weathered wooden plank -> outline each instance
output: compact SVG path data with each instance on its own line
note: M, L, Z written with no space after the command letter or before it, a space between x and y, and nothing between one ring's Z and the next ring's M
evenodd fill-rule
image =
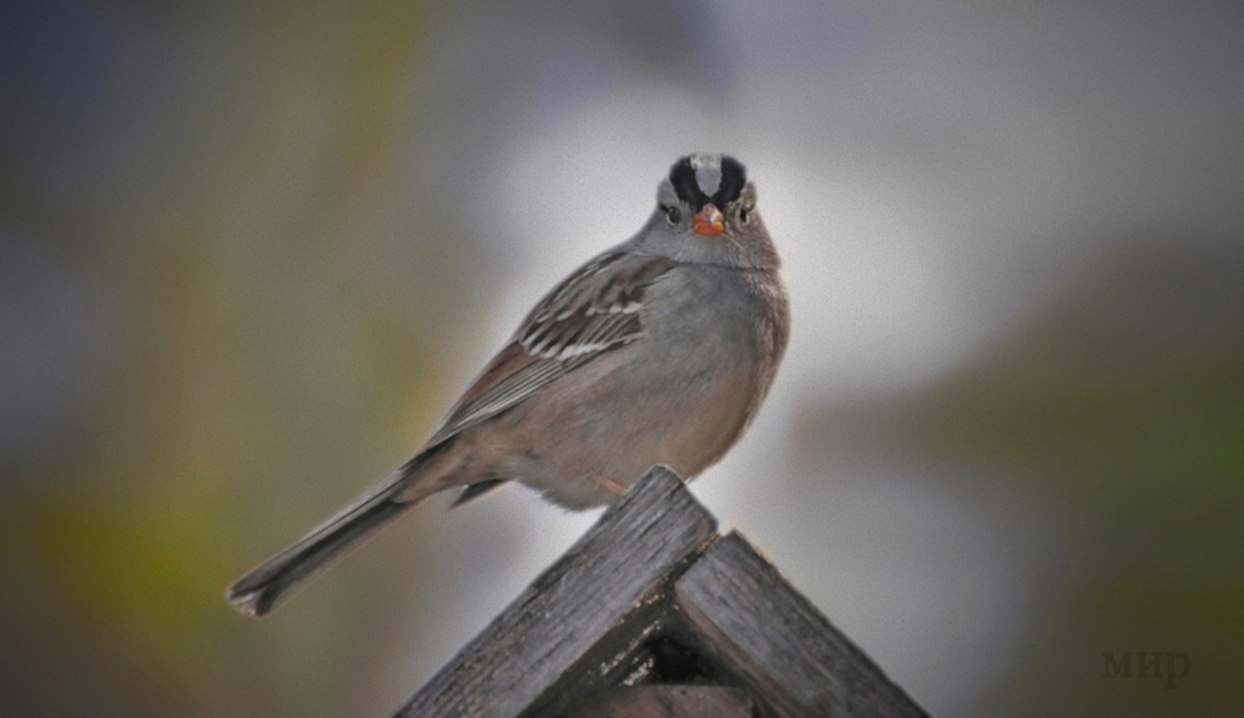
M753 718L753 702L742 689L712 686L653 685L648 686L620 687L603 694L598 702L585 707L572 714L567 718Z
M714 663L704 660L705 652L696 648L698 638L688 633L690 629L672 606L672 582L668 582L661 592L646 600L644 607L631 612L520 716L520 718L568 718L572 716L596 716L601 698L625 687L660 685L733 686L737 681Z
M694 500L677 475L663 467L654 467L603 515L597 524L407 702L398 716L510 718L521 713L622 620L666 589L673 573L695 557L716 537L715 520Z
M738 674L754 694L763 697L772 715L793 718L923 716L927 715L864 654L843 635L736 532L715 542L674 584L674 603L703 638L714 657Z

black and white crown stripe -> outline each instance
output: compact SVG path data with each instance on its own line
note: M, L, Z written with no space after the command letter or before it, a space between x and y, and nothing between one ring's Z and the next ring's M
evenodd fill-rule
M711 201L720 210L738 198L746 184L746 169L739 161L727 155L708 155L701 154L685 156L674 163L669 172L669 180L678 197L698 210Z

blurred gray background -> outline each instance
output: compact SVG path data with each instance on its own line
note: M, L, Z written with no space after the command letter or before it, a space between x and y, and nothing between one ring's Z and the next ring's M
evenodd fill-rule
M438 496L261 623L239 619L220 598L225 584L405 459L541 293L574 267L637 230L652 208L656 183L679 154L728 151L746 163L785 263L795 322L790 350L769 401L744 442L692 487L726 529L739 528L926 709L939 716L1237 716L1244 713L1244 115L1244 11L1238 3L1099 0L785 3L637 2L43 2L0 2L0 596L0 713L27 716L377 716L389 714L597 518L548 507L523 488L506 488L451 514ZM1192 669L1173 691L1161 680L1103 678L1103 652L1184 651Z

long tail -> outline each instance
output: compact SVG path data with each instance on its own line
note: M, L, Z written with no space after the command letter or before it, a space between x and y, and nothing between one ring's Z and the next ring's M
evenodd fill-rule
M304 584L336 560L343 557L418 502L422 495L411 499L409 489L411 483L434 456L447 447L443 445L419 454L345 508L295 542L237 580L226 589L226 599L244 615L262 617L284 602Z

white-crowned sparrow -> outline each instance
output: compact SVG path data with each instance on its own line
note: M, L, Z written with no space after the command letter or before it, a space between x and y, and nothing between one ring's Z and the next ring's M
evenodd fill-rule
M260 616L270 611L310 577L423 498L451 487L464 487L455 506L510 480L522 481L561 506L578 509L610 503L654 464L665 464L690 479L718 460L742 434L767 392L788 339L788 303L779 273L779 259L756 207L756 193L739 161L727 156L699 154L679 159L659 186L656 211L636 236L592 259L560 283L536 305L507 344L471 384L420 452L356 501L228 587L227 599L246 615Z

